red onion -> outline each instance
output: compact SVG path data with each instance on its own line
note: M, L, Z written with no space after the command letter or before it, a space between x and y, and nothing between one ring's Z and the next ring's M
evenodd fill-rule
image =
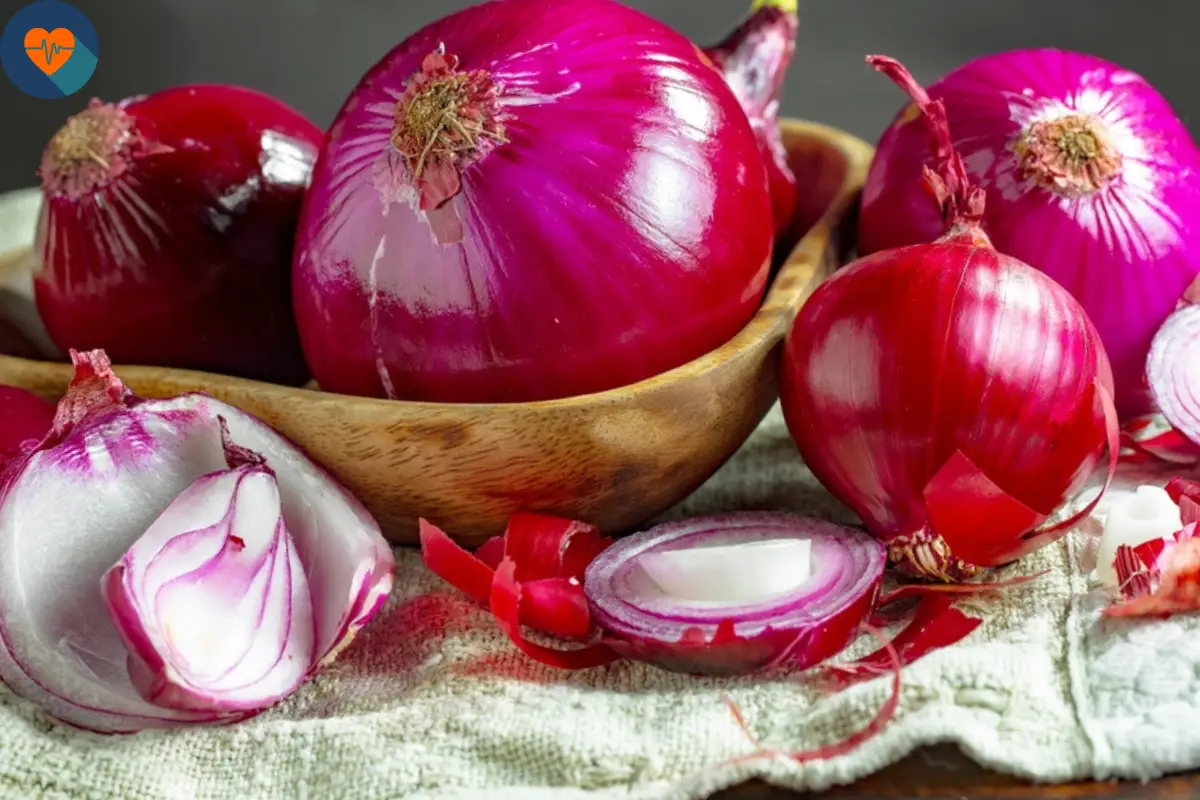
M40 172L45 200L38 226L37 245L44 267L36 279L36 304L53 341L61 350L103 348L118 362L198 369L289 384L308 380L291 307L290 278L292 247L299 210L323 133L292 108L259 92L233 86L201 85L178 87L108 105L95 100L57 132L44 151Z
M596 622L606 633L605 643L620 655L675 671L708 674L740 674L778 665L803 670L840 653L854 639L873 608L886 564L885 548L862 532L823 521L772 513L744 513L668 523L620 541L600 554L586 570L584 585ZM777 575L767 564L737 563L753 556L745 548L762 542L785 543L807 542L811 549L811 573L796 572L786 556L771 554L784 569ZM717 555L726 585L686 562L708 547L737 546ZM658 574L665 569L646 562L665 553L686 559L679 563L682 580L673 585ZM785 579L772 586L770 578ZM686 585L691 591L679 594Z
M750 16L722 42L704 51L723 74L749 119L756 135L767 171L777 235L784 233L794 218L797 196L796 179L790 168L778 123L781 94L787 71L794 55L799 24L795 0L755 0Z
M330 660L383 605L392 581L393 557L374 520L334 479L261 421L218 400L194 393L161 401L133 397L110 371L104 353L72 354L76 376L58 408L52 432L16 465L0 503L0 677L11 690L68 724L101 732L124 732L194 723L234 721L270 706L324 661ZM215 633L226 638L217 647L192 639Z
M1153 339L1146 365L1146 379L1154 400L1171 426L1194 445L1200 446L1200 305L1185 305L1170 315Z
M731 90L690 41L659 23L612 0L498 0L455 13L413 34L367 73L343 106L322 149L301 217L294 272L297 321L309 365L323 389L350 394L443 402L526 401L578 395L636 382L682 364L726 342L752 318L765 289L773 240L771 202L754 132Z
M1152 411L1143 378L1145 359L1152 337L1200 269L1200 151L1165 99L1139 75L1089 55L1049 49L1008 51L970 61L929 87L929 96L944 103L954 134L953 142L973 178L989 193L984 226L997 250L1050 274L1078 299L1099 331L1115 372L1117 408L1123 419ZM859 242L863 254L934 240L944 231L942 220L920 186L921 165L930 163L924 132L911 105L899 114L881 140L864 192Z
M1098 335L1078 302L1043 273L995 251L981 228L985 196L969 179L952 143L942 103L930 100L902 66L890 59L875 56L868 60L909 92L925 120L937 170L925 170L925 185L945 215L945 233L937 242L880 252L858 260L819 287L803 307L785 343L781 396L787 424L807 464L829 491L856 512L871 532L889 546L889 556L912 574L948 581L1014 560L1060 537L1075 518L1042 530L1037 527L1085 484L1109 442L1110 479L1117 453L1111 371Z
M54 417L55 406L39 396L20 388L0 385L0 473L9 462L20 457L44 438L49 431Z

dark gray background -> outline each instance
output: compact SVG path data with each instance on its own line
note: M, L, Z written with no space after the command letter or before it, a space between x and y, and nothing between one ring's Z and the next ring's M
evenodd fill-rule
M42 146L63 120L94 96L111 100L187 82L231 82L259 88L292 103L321 125L327 125L358 78L391 47L425 23L471 4L470 0L74 0L95 24L100 42L99 66L90 84L72 98L50 101L27 98L0 77L0 190L30 185ZM864 66L862 56L876 51L902 59L921 81L929 81L974 56L1017 47L1054 46L1094 53L1141 73L1169 99L1194 132L1200 129L1200 91L1196 83L1200 3L1193 0L801 0L802 31L796 61L790 73L784 112L838 125L873 141L902 103L898 90ZM630 4L664 20L703 45L720 38L747 9L750 0L627 0ZM3 22L24 2L0 0Z

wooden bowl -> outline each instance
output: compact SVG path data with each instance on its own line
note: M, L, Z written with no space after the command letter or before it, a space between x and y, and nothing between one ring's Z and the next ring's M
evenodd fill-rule
M844 132L809 122L785 121L784 138L801 190L801 201L789 240L794 243L757 314L733 340L695 361L645 381L605 392L560 400L517 404L436 404L367 399L268 384L200 372L140 366L118 366L117 373L139 396L162 397L201 390L254 414L294 440L341 479L378 518L389 538L396 543L414 543L417 517L423 515L469 545L501 532L509 515L519 509L542 511L595 523L607 531L620 532L648 520L682 500L712 475L745 441L777 398L778 347L802 303L816 285L841 265L854 230L852 218L873 152L868 144ZM71 372L66 364L0 356L0 382L28 388L53 400L63 393ZM0 217L0 229L22 224L26 243L32 240L34 213L19 219ZM6 258L11 265L32 263L20 254ZM27 274L8 278L27 286Z

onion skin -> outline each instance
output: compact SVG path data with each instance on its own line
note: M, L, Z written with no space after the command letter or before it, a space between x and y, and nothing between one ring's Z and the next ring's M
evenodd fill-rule
M47 146L40 171L45 199L37 229L36 249L43 264L35 279L35 302L52 340L60 350L104 348L117 362L194 369L299 386L308 379L291 306L290 273L293 241L302 198L323 136L322 131L290 107L258 91L225 85L180 86L107 106L97 101L71 120Z
M1099 58L1060 50L1039 49L1007 52L972 60L928 87L930 96L945 103L955 143L972 177L989 195L983 226L997 250L1041 270L1066 287L1082 305L1101 335L1116 378L1116 405L1122 420L1154 410L1142 373L1153 336L1200 269L1200 151L1165 99L1140 76ZM937 239L944 231L941 217L921 189L921 167L931 162L923 128L909 106L900 112L882 137L865 187L859 231L859 252L866 254ZM1034 120L1071 111L1083 112L1105 132L1121 163L1109 166L1109 182L1095 190L1077 191L1064 179L1055 187L1025 169L1019 151L1022 128Z
M465 9L427 27L397 46L364 76L336 118L321 153L301 217L294 267L295 308L305 356L322 388L346 394L441 402L533 401L579 395L633 383L686 363L731 339L752 317L766 288L773 238L771 201L755 134L729 87L687 39L640 13L610 0L502 0ZM481 131L466 152L425 163L396 149L418 129L408 113L425 86L445 87L450 76L471 77L462 118Z
M1084 486L1111 440L1115 466L1116 415L1111 412L1112 373L1098 334L1077 301L1047 275L993 249L978 223L983 214L984 195L968 182L949 140L937 101L921 104L939 154L937 172L926 172L925 184L946 210L946 232L937 242L879 252L856 261L822 284L804 305L784 344L780 399L788 426L804 460L823 485L860 516L868 530L888 545L891 559L919 577L950 581L1010 562L1060 537L1067 528L1034 529ZM912 78L890 59L874 57L872 63L902 84ZM917 97L921 89L912 82L904 87Z

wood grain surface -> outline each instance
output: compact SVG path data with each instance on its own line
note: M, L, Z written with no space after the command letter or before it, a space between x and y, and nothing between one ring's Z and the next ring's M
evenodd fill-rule
M1096 800L1158 800L1200 798L1200 773L1189 773L1146 783L1131 781L1082 782L1054 785L1036 784L1011 776L999 775L976 764L954 746L944 745L921 749L902 761L852 786L837 788L824 793L795 793L756 781L718 793L710 800L808 800L818 798L830 800L888 800L903 798L926 800Z
M115 371L140 395L157 398L200 389L254 414L301 445L342 480L378 518L392 542L415 543L416 518L422 515L468 544L501 533L508 517L520 508L590 521L613 533L629 529L671 507L709 478L744 442L776 399L778 347L797 311L812 289L841 264L843 244L872 153L870 146L852 136L822 125L792 121L783 124L784 136L803 194L793 229L806 231L781 267L758 314L735 339L702 358L644 382L593 395L539 403L481 405L412 403L350 397L173 369L120 366ZM26 387L52 398L62 394L70 374L68 365L0 356L0 382Z

